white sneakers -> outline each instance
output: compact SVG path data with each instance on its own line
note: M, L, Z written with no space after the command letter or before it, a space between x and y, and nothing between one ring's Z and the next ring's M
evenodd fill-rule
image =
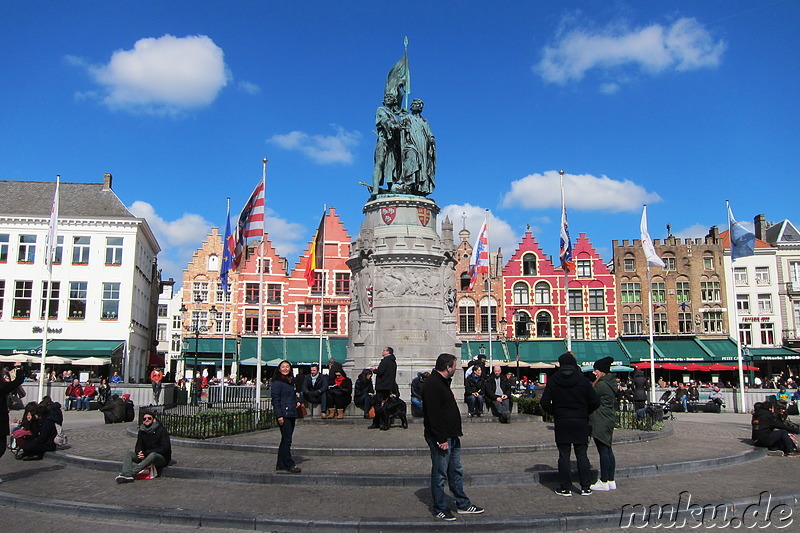
M608 491L617 489L615 481L603 482L599 480L589 487L593 491Z

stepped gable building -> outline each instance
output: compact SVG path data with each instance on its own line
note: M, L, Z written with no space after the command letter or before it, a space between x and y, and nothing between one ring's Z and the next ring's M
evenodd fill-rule
M775 224L766 223L766 218L763 214L755 217L755 230L757 238L764 240L776 248L777 275L779 296L778 307L781 319L781 338L784 346L795 348L800 348L800 232L796 226L787 219Z
M665 264L665 268L651 266L653 314L653 333L660 336L675 335L692 335L709 338L727 338L730 333L729 327L726 279L723 257L723 246L717 226L704 238L682 240L671 235L663 241L657 239L653 242L656 252ZM646 259L639 239L631 241L612 241L613 253L613 266L617 288L617 310L622 336L638 336L649 335L647 287L648 288Z
M49 309L47 354L72 359L99 357L111 364L94 367L102 374L118 371L128 379L143 379L155 344L157 301L161 287L156 258L160 248L146 221L134 216L112 190L112 175L106 173L101 183L60 183L57 239L52 268L52 283L48 284L48 271L45 266L46 242L55 188L55 182L0 181L0 351L0 355L40 355L48 300Z

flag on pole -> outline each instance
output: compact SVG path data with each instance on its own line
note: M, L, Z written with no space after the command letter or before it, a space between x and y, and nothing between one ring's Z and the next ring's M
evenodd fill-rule
M226 228L222 244L223 246L223 257L220 272L220 278L223 292L227 293L229 289L229 273L233 266L233 257L235 253L236 244L231 233L230 214L230 199L228 199L226 222Z
M321 267L324 257L324 230L327 208L323 214L323 215L313 240L308 260L304 274L305 277L309 286L313 286L315 279L315 271Z
M480 273L489 273L489 261L488 236L486 220L484 220L475 243L470 260L470 281L468 290L472 290Z
M235 243L235 248L232 265L233 269L236 270L241 262L244 249L248 238L257 237L263 237L265 230L265 181L262 179L251 195L240 214L234 239Z
M754 255L755 235L744 227L741 223L735 220L729 204L728 205L729 233L731 244L731 257L732 261L740 258Z
M572 256L572 245L568 229L568 225L564 194L563 181L563 175L562 173L561 182L561 190L562 208L560 234L560 251L559 255L562 267L565 271L574 270L575 266Z
M54 197L52 205L49 223L49 229L46 240L46 247L45 262L49 271L52 271L52 265L57 244L57 223L59 208L59 197L60 175L57 175L57 178Z
M651 239L648 232L647 223L646 205L644 204L640 227L641 235L641 241L647 262L647 266L657 266L664 267L665 265L662 259L657 254L655 250Z

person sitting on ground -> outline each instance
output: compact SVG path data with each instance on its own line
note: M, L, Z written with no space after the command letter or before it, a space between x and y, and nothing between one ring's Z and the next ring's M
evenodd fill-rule
M147 410L142 417L142 424L139 428L134 452L127 452L123 457L122 471L116 478L116 483L129 483L134 481L134 476L148 466L152 464L159 470L171 462L171 445L168 431L156 419L155 413Z
M133 422L136 416L135 411L135 406L131 399L130 401L131 394L123 394L122 399L125 410L123 420L125 422Z
M117 394L111 395L111 400L99 409L104 415L105 424L119 423L124 422L126 407L124 402Z
M468 407L468 417L481 417L483 410L484 384L482 366L476 365L470 375L466 377L464 385L465 389L465 402Z
M779 390L778 394L776 395L776 399L779 400L786 401L786 402L790 401L790 395L785 387L781 387Z
M57 433L55 415L46 405L38 404L33 410L33 417L40 421L38 433L34 434L33 440L27 442L23 448L23 452L19 458L23 460L41 460L46 452L56 450L55 440Z
M800 433L800 428L796 425L787 420L783 420L780 406L778 402L767 401L756 403L753 408L751 424L752 428L751 438L755 446L768 448L777 455L798 455L796 440L790 435Z
M486 400L492 411L493 415L498 417L501 423L510 423L510 397L511 389L507 378L502 373L500 365L493 368L493 374L484 380L484 392Z
M79 380L76 378L72 380L72 383L66 389L66 405L65 410L68 411L72 409L76 409L77 403L80 399L83 393Z
M373 373L369 368L365 368L360 374L357 379L354 386L354 402L357 407L364 409L364 418L369 418L369 413L372 403L372 399L375 393L372 378Z
M52 399L48 394L42 397L40 404L44 405L52 412L54 417L55 423L59 425L63 425L63 416L62 407L60 403L52 401Z
M89 402L95 398L96 394L96 390L94 384L87 380L83 387L81 396L78 400L77 405L77 410L89 410Z
M322 414L321 418L327 418L327 390L328 386L327 377L319 372L319 364L313 363L310 368L310 374L305 376L301 388L301 396L306 402L312 405L320 405Z
M327 418L336 418L340 419L344 418L344 412L346 408L352 401L352 382L343 369L337 369L334 374L332 383L328 386L327 393L327 405L334 406L328 410Z
M417 416L422 416L423 406L421 395L422 387L426 378L430 376L430 372L426 371L424 372L418 372L416 377L411 381L411 393L412 415ZM413 413L415 409L418 410L418 414Z

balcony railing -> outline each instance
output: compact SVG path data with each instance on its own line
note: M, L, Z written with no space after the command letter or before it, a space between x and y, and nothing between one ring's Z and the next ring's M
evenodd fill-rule
M792 295L796 295L800 294L800 282L794 281L790 281L785 284L787 285L786 286L787 294Z

